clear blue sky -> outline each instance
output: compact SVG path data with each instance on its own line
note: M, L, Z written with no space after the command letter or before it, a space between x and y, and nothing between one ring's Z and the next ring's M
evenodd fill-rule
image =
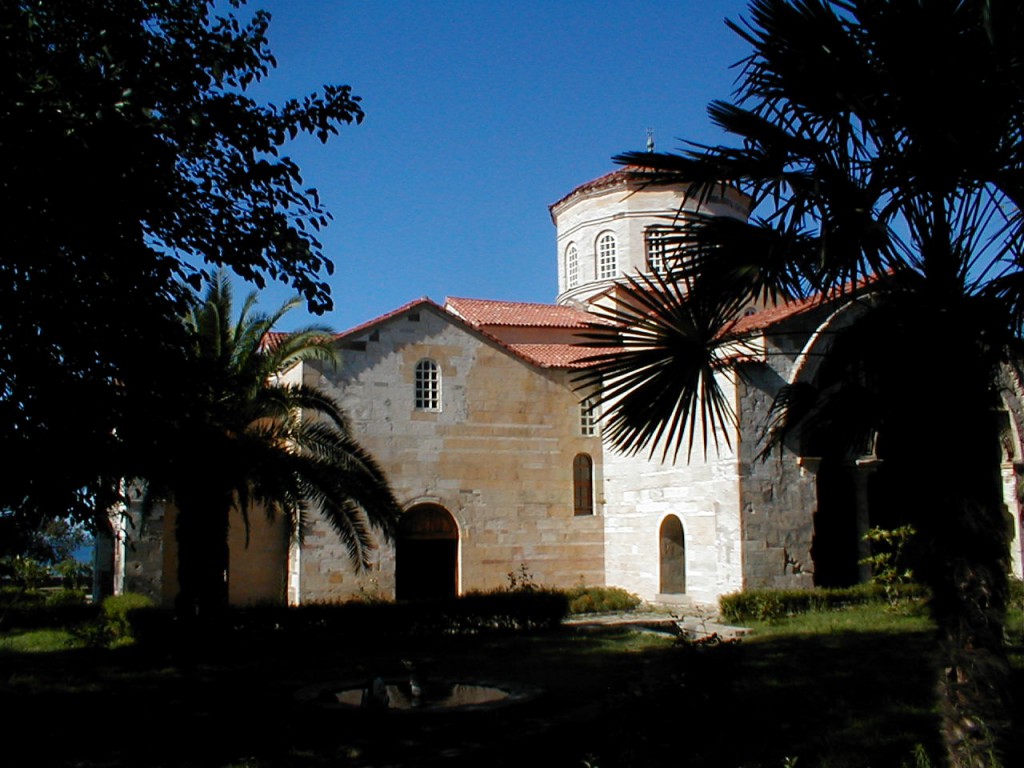
M723 138L705 118L707 101L730 96L745 45L723 22L746 12L743 0L612 2L608 0L250 0L250 6L271 11L270 44L280 65L253 95L278 104L286 97L303 95L323 83L348 84L362 98L367 117L362 125L345 127L323 147L314 140L298 140L285 150L302 168L305 184L316 187L335 219L321 239L337 270L330 280L336 310L318 319L295 310L282 329L317 321L341 331L424 295L438 301L450 296L551 302L556 292L554 228L546 208L574 187L613 169L612 155L644 147L647 127L654 128L658 149L678 148L682 139L715 142ZM278 284L264 292L264 305L274 307L292 293Z

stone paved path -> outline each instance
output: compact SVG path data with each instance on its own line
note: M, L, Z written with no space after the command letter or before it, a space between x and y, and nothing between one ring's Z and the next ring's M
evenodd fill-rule
M687 612L673 613L655 610L647 611L576 615L564 620L566 625L584 628L590 627L629 626L677 635L685 634L696 639L713 634L725 639L738 638L751 633L748 628L733 626L719 623L715 615L693 615Z

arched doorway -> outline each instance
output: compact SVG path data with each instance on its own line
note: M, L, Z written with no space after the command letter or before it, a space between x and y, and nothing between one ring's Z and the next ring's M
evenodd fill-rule
M396 542L396 600L417 600L455 597L458 589L458 528L453 516L443 507L436 504L421 504L411 508L402 517Z
M856 468L852 459L847 460L840 454L822 457L816 479L817 507L813 515L813 537L811 551L813 566L813 584L820 587L848 587L859 581L858 552Z
M684 531L681 522L677 516L669 515L662 522L659 535L660 589L660 594L684 594L686 590L686 567Z

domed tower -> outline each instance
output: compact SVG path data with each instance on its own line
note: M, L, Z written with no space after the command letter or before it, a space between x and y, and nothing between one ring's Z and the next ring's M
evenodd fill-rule
M663 268L667 235L673 224L689 210L746 219L748 199L737 191L728 189L701 205L686 196L687 182L680 177L633 166L627 166L578 187L548 208L557 231L559 304L584 307L613 286L617 279L640 272L650 273Z

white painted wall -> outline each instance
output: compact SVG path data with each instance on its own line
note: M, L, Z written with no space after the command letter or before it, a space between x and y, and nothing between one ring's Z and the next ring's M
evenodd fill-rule
M696 435L693 454L687 462L685 446L677 461L660 461L660 446L652 460L644 454L627 457L606 446L604 454L604 489L606 580L608 584L622 587L649 601L658 601L660 525L668 515L674 514L681 520L685 535L687 595L698 603L715 604L719 596L742 588L742 561L738 467L734 449L737 444L736 433L730 428L731 449L725 445L724 435L719 435L720 451L716 453L712 440L705 459L701 434ZM735 386L723 377L722 385L730 390Z

